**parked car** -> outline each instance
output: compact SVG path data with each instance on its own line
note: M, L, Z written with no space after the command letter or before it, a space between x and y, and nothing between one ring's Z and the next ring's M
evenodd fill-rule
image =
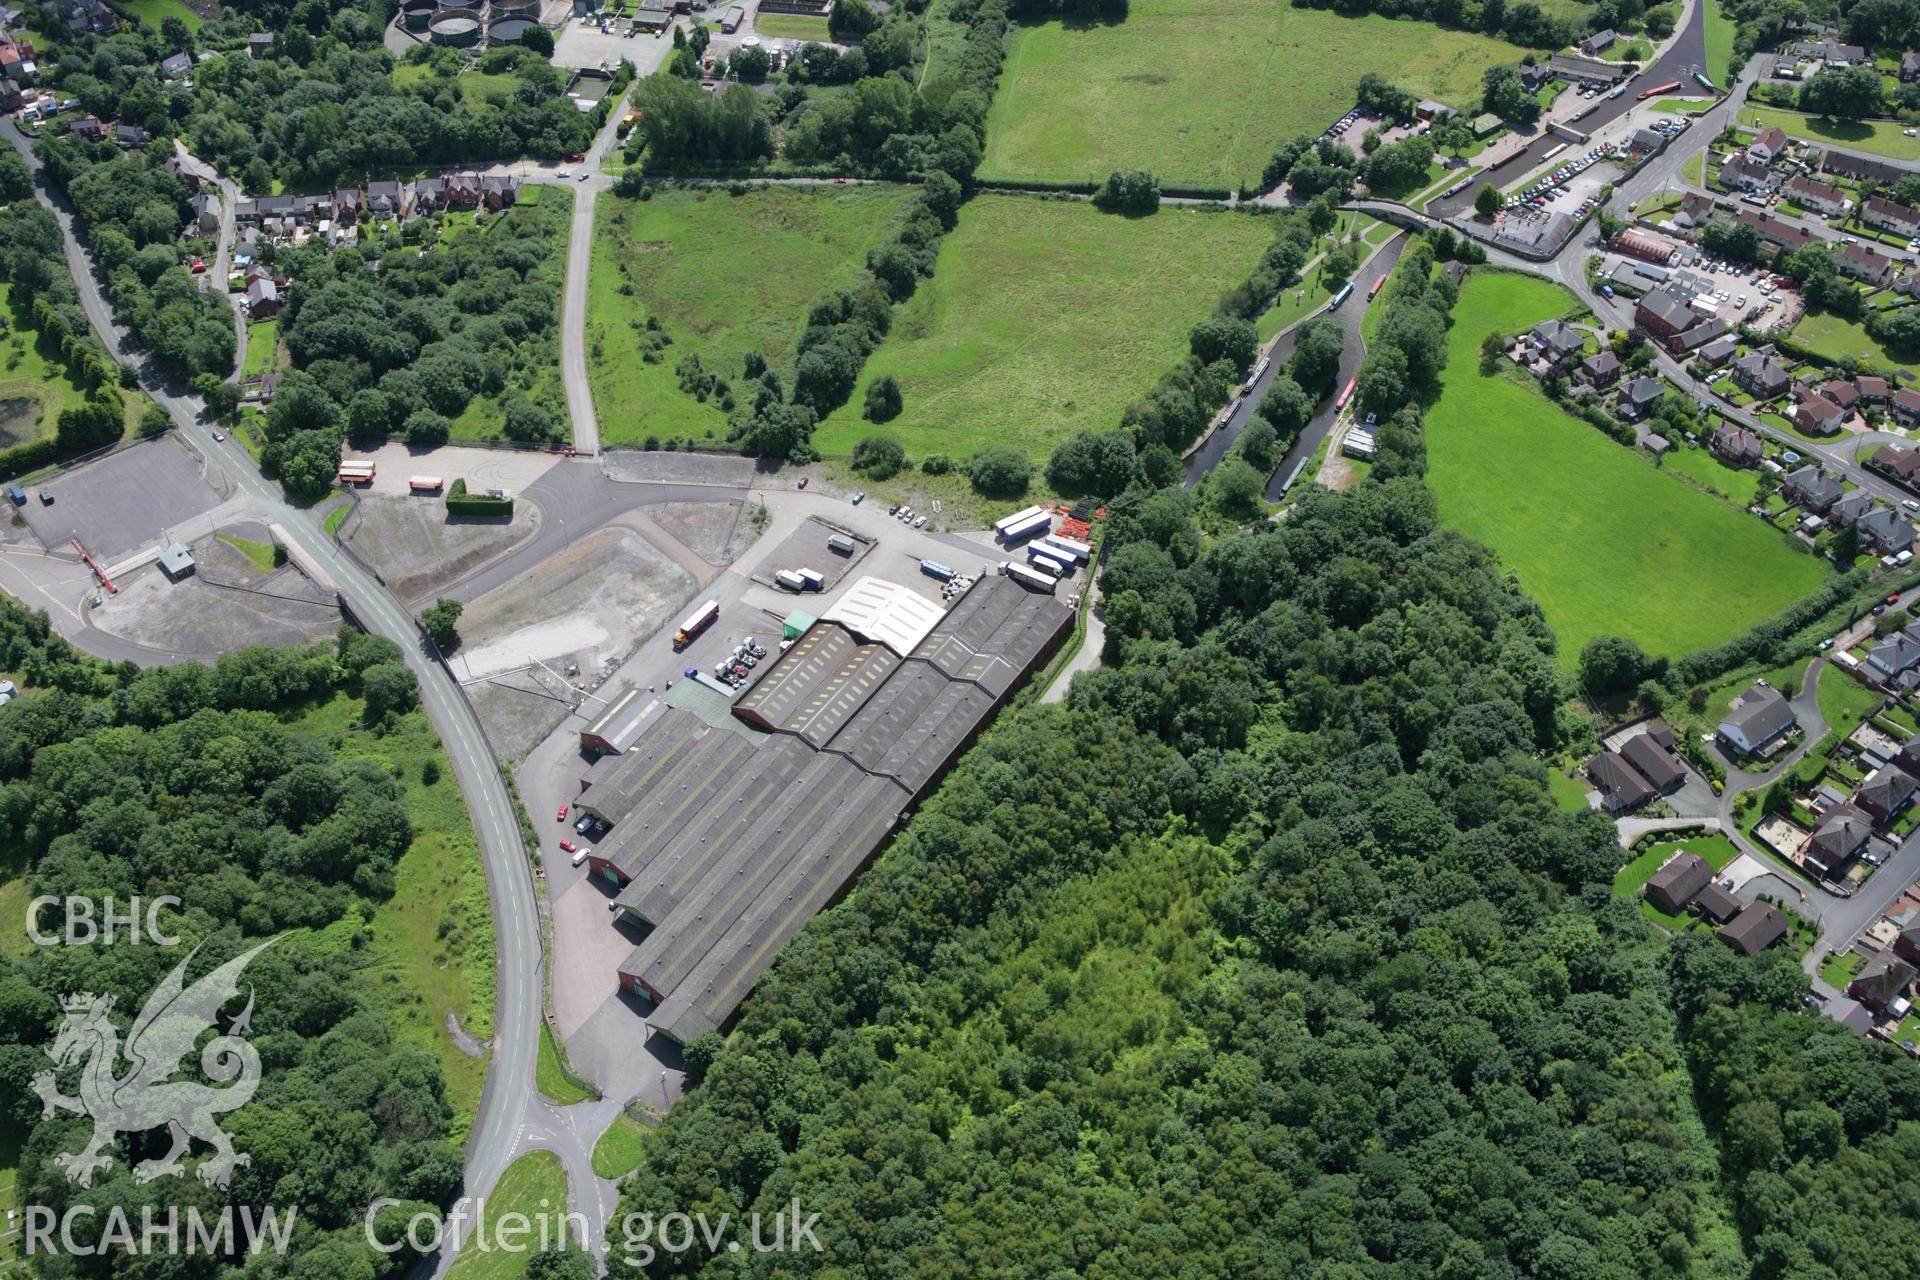
M564 838L558 841L559 848L566 852L571 853L576 851L578 847L573 841Z
M564 802L559 805L556 817L556 821L565 822L568 815L569 805Z
M803 475L798 479L797 488L804 490L808 485L809 481L809 477Z
M591 848L582 847L575 850L572 855L571 862L571 866L578 867L584 863L591 853Z
M856 506L863 501L866 495L864 490L858 490L851 498L851 503Z
M1884 601L1889 605L1898 604L1900 597L1898 592L1888 593Z

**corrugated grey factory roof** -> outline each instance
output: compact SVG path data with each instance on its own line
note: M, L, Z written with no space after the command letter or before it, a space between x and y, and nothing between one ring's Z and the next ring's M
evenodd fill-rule
M817 747L829 740L899 664L901 659L879 644L861 644L851 632L836 623L815 623L734 705L736 716L765 728L798 734Z
M862 796L853 800L860 818L837 841L815 843L807 858L792 860L751 902L726 934L700 958L647 1019L647 1025L685 1044L703 1031L724 1025L782 948L810 919L829 904L884 840L896 815L885 812L891 803L882 798L886 790L900 794L894 783L869 777L861 784Z
M606 708L582 733L582 745L590 749L602 749L617 754L624 753L635 743L650 720L649 712L655 708L654 696L634 686L629 688Z
M760 745L732 732L706 725L690 713L671 710L632 752L616 759L634 764L591 788L576 802L613 822L613 831L601 841L596 851L629 878L648 861L661 840L671 838L736 780L736 773ZM615 819L606 810L612 806L622 815Z
M877 847L912 796L892 780L865 775L842 757L817 754L802 776L764 809L745 833L710 866L673 913L636 948L620 971L637 978L652 991L670 997L715 948L725 946L741 922L753 918L767 900L778 902L811 888L848 848L870 852ZM865 857L846 862L848 875Z
M1073 612L1054 596L1029 591L1005 577L983 577L965 592L911 656L931 662L953 678L973 681L999 699L1070 624Z
M911 661L893 675L826 746L827 751L843 752L866 771L894 777L916 794L945 769L993 710L994 697L976 684L953 679L929 662Z
M653 825L645 830L646 839L636 866L620 868L633 877L616 899L620 906L651 924L660 924L696 884L705 871L749 840L758 823L820 756L796 738L780 735L763 738L751 759L731 770L724 786L712 794L711 801L682 825Z

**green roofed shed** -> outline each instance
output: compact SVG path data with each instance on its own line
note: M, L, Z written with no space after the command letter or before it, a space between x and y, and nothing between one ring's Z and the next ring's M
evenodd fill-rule
M816 621L814 616L803 611L796 610L788 615L783 622L783 639L794 639L805 633Z

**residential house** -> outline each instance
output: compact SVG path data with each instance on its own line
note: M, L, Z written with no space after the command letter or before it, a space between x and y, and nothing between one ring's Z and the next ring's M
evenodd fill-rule
M1722 461L1732 466L1743 467L1757 465L1764 455L1762 443L1753 432L1729 422L1724 422L1716 429L1710 440L1710 451Z
M1882 952L1867 960L1847 986L1847 995L1875 1013L1883 1012L1903 998L1916 976L1915 966L1891 953Z
M1722 334L1701 347L1698 353L1698 359L1710 367L1718 368L1725 365L1734 355L1737 350L1737 342L1732 336Z
M1766 749L1786 736L1796 723L1792 707L1777 690L1765 684L1757 683L1748 688L1717 726L1718 737L1739 758Z
M1837 996L1823 1004L1821 1013L1858 1034L1867 1035L1873 1027L1873 1015L1857 1001L1845 996Z
M1820 464L1806 464L1787 474L1781 485L1781 492L1791 502L1796 502L1809 512L1825 515L1844 494L1844 486L1837 478L1828 474Z
M1796 250L1811 245L1825 243L1812 230L1798 223L1777 218L1769 213L1743 209L1736 212L1737 220L1753 228L1763 242L1781 248Z
M1647 734L1643 733L1632 736L1620 748L1620 753L1635 770L1650 783L1656 792L1667 795L1686 781L1686 770L1671 751Z
M1618 752L1607 752L1592 759L1587 766L1588 775L1602 795L1606 808L1611 812L1628 812L1638 808L1654 798L1655 790Z
M1666 288L1649 293L1636 304L1634 324L1637 329L1662 342L1691 328L1700 322L1701 318L1682 297Z
M1915 681L1914 669L1920 666L1920 637L1915 634L1920 626L1911 626L1883 637L1872 646L1862 668L1864 674L1876 683L1885 686L1910 687Z
M512 207L517 201L520 179L511 176L497 175L481 178L481 196L484 207L495 212Z
M1868 179L1891 186L1909 174L1911 170L1893 162L1837 150L1829 150L1821 158L1821 168L1828 172L1860 180Z
M1583 334L1573 326L1559 320L1549 320L1537 325L1529 334L1529 347L1535 358L1544 359L1550 364L1559 365L1569 356L1581 351L1583 343Z
M1631 136L1630 147L1632 151L1648 156L1655 155L1663 149L1668 140L1667 135L1651 128L1644 127L1636 130Z
M218 231L220 224L220 199L211 192L202 192L191 198L197 230L203 233L213 233Z
M1644 896L1656 909L1668 915L1679 915L1693 898L1713 880L1712 867L1698 855L1682 850L1672 855L1645 883Z
M390 180L369 182L366 192L366 211L369 216L378 219L405 218L413 212L415 195L415 189L412 185Z
M1880 556L1897 555L1913 548L1915 537L1914 527L1902 514L1889 508L1879 507L1862 518L1856 526L1863 543Z
M479 177L474 174L449 174L445 180L445 207L451 210L465 210L477 208L481 201L481 186Z
M1901 929L1894 942L1892 949L1894 953L1912 964L1920 965L1920 918Z
M1666 393L1666 384L1659 379L1641 375L1622 388L1618 404L1620 414L1629 420L1638 420L1651 410Z
M1765 165L1771 165L1784 154L1789 145L1788 135L1779 127L1771 127L1761 132L1750 141L1747 147L1747 155Z
M17 110L23 105L24 95L19 85L8 79L0 78L0 113L12 112Z
M1744 155L1737 155L1720 166L1720 185L1734 192L1744 192L1749 196L1762 196L1773 189L1778 177L1760 161Z
M1899 78L1902 83L1911 83L1920 79L1920 52L1907 51L1903 54L1900 61Z
M1873 496L1864 490L1854 490L1847 493L1833 504L1826 513L1829 526L1836 528L1851 527L1874 509Z
M213 167L188 154L178 152L162 161L162 167L182 180L190 192L197 192L207 184L216 182L218 175Z
M1909 207L1875 195L1865 201L1860 212L1860 220L1867 225L1909 237L1920 236L1920 212Z
M445 207L445 180L440 177L431 176L421 178L414 183L413 209L423 214L438 211Z
M1867 52L1863 47L1847 44L1828 36L1816 41L1804 41L1796 42L1790 46L1791 53L1798 58L1820 62L1826 67L1841 68L1867 60Z
M1889 765L1881 768L1865 779L1854 798L1854 803L1870 815L1881 827L1893 822L1912 800L1920 783L1911 775Z
M146 131L138 126L121 123L113 126L113 141L122 148L134 148L146 146L148 138Z
M1622 365L1617 356L1610 350L1603 350L1582 361L1578 369L1583 379L1596 388L1605 388L1614 385L1620 377Z
M254 279L246 287L246 296L250 317L260 319L276 315L281 308L282 300L275 282L270 278L263 277Z
M1613 28L1606 28L1587 37L1579 46L1582 52L1590 56L1595 56L1607 50L1615 43L1616 34Z
M332 217L336 223L355 223L366 203L366 196L359 188L348 187L336 190L332 197Z
M1891 401L1891 413L1901 426L1911 427L1920 424L1920 391L1902 387L1894 392Z
M1838 379L1834 379L1820 385L1817 389L1818 393L1837 404L1844 410L1852 412L1860 399L1860 394L1854 382Z
M1724 924L1738 914L1742 906L1740 899L1718 881L1707 884L1696 894L1692 904L1703 918L1714 924Z
M258 59L270 55L274 41L274 37L271 33L255 32L248 35L247 42L247 50L250 57Z
M1804 431L1816 434L1830 434L1838 431L1845 414L1840 406L1820 395L1816 394L1797 403L1792 410L1793 423Z
M1552 80L1553 74L1551 68L1543 64L1526 65L1522 64L1516 68L1522 85L1529 94L1536 94Z
M1791 381L1784 367L1775 360L1771 351L1751 352L1732 363L1732 377L1735 383L1751 394L1762 399L1771 399L1785 393Z
M1844 273L1872 287L1884 287L1892 281L1896 269L1894 260L1864 245L1844 245L1834 259L1835 266Z
M1888 384L1885 378L1871 375L1861 375L1855 379L1855 386L1859 399L1870 405L1884 404L1888 397Z
M1684 227L1693 227L1703 225L1712 215L1715 206L1711 197L1697 193L1690 193L1683 197L1681 204L1674 212L1672 218L1677 225Z
M1784 916L1772 905L1755 901L1747 905L1741 912L1719 930L1717 937L1744 955L1752 956L1781 940L1788 932Z
M95 116L89 114L74 123L72 131L89 141L96 142L104 141L106 136L106 125Z
M1727 334L1727 325L1716 316L1702 321L1682 332L1667 339L1665 344L1669 351L1677 359L1683 359L1697 351L1716 343Z
M193 64L191 56L184 52L178 52L162 60L159 66L162 77L167 80L176 80L184 78L191 72Z
M1829 215L1843 214L1851 205L1844 192L1836 187L1816 181L1804 175L1796 175L1784 184L1781 194L1788 200L1806 209Z

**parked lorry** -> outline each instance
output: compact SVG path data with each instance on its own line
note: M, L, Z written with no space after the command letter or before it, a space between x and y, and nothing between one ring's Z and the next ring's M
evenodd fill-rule
M832 534L826 542L830 550L841 555L852 555L857 547L852 538L842 534Z
M824 589L825 582L822 574L815 570L803 567L797 571L807 590L819 592Z
M919 564L921 572L940 581L945 582L951 581L956 575L956 571L945 565L930 559L922 559Z
M673 643L676 650L684 649L695 638L714 623L719 615L720 607L717 601L709 600L683 621L675 635Z
M806 583L796 571L783 569L776 571L774 576L776 584L783 588L797 593L806 589Z

